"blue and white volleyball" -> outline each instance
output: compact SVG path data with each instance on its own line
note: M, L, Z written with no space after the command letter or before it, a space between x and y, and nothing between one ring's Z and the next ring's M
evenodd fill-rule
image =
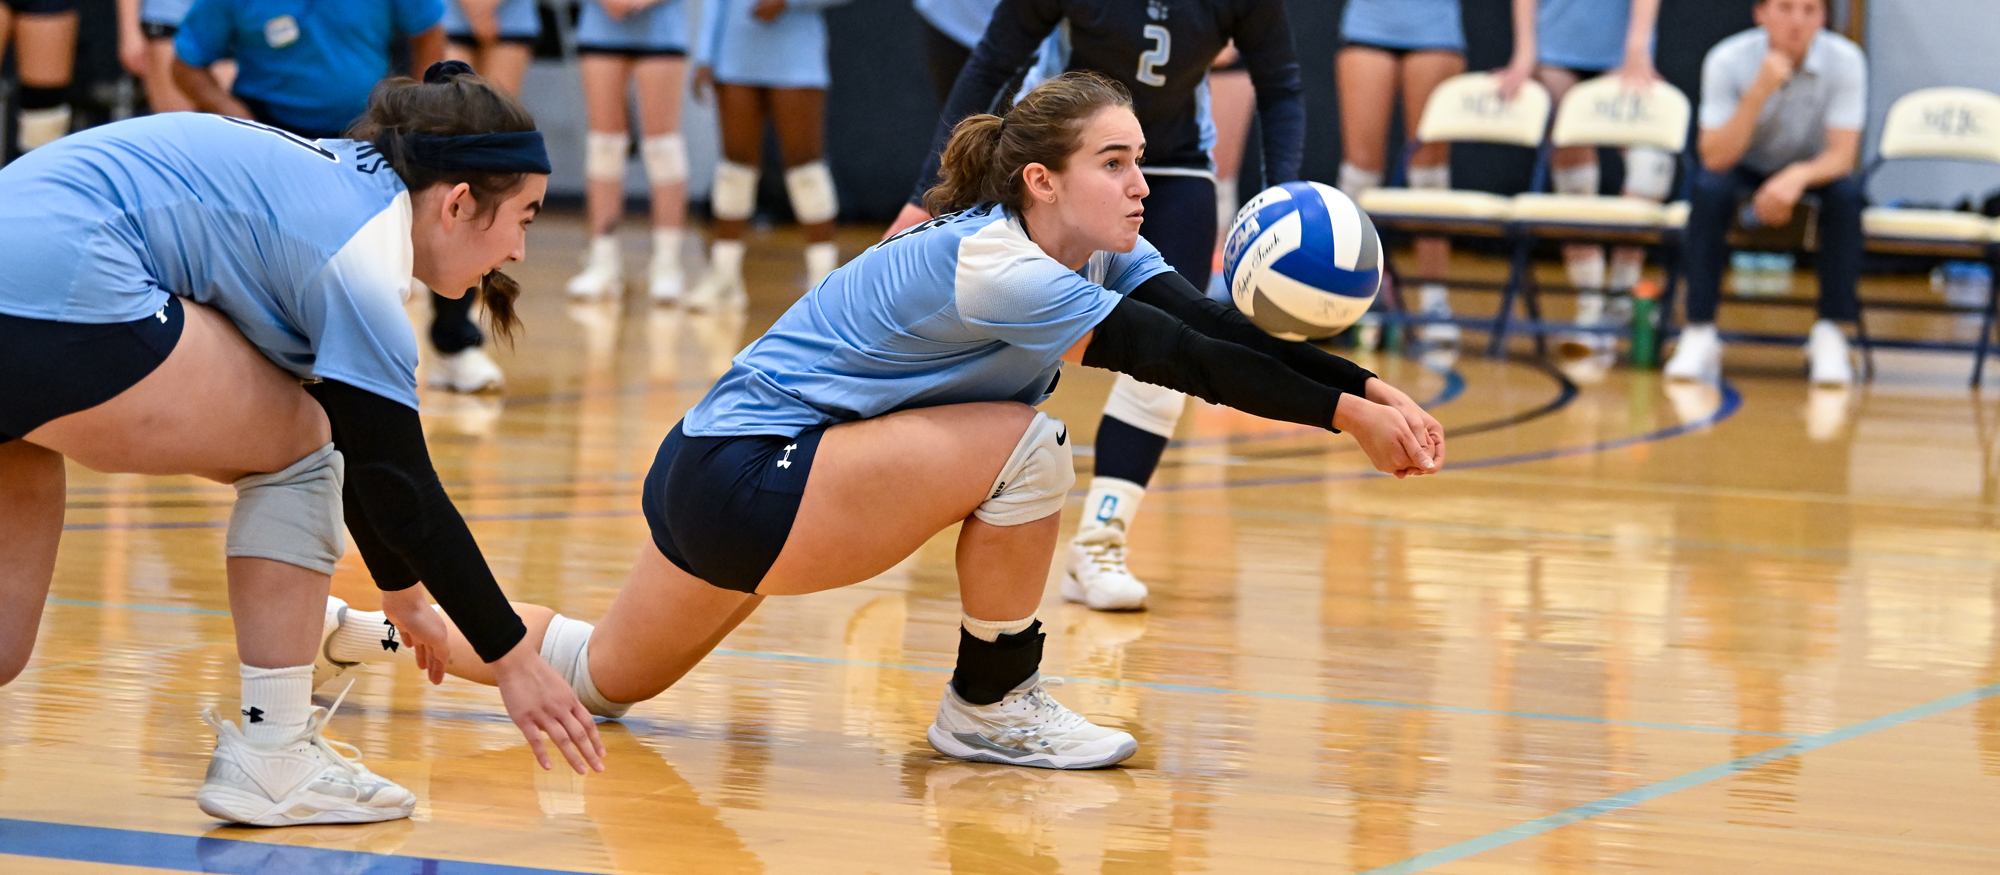
M1267 189L1246 203L1237 214L1224 249L1224 278L1236 307L1261 329L1283 340L1303 340L1330 337L1351 325L1370 309L1380 287L1382 254L1376 230L1367 215L1339 190L1321 183L1298 180Z

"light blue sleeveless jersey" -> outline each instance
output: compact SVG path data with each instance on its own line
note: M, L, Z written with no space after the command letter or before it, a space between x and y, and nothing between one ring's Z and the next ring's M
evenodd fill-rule
M785 10L773 21L766 23L750 15L756 0L705 0L701 15L701 33L694 50L694 64L711 68L717 83L778 88L827 88L829 83L826 30L822 10L844 4L850 0L789 0Z
M576 30L576 41L581 51L685 53L688 48L687 6L680 0L663 0L630 13L621 19L614 19L597 0L585 0Z
M1464 52L1465 44L1459 0L1348 0L1342 19L1342 36L1347 41L1400 50L1444 50Z
M968 49L975 47L982 38L999 0L912 0L915 11L936 29Z
M691 436L773 435L791 438L810 428L874 417L900 410L970 402L1011 400L1036 405L1047 398L1060 371L1060 356L1102 321L1119 300L1149 278L1171 270L1144 238L1130 254L1096 253L1081 272L1070 270L1046 254L1002 207L990 204L932 220L874 247L834 272L781 316L765 334L736 356L731 368L683 420L684 433Z
M541 23L537 7L537 0L501 0L495 11L499 28L499 36L504 39L534 39L540 35ZM469 37L473 32L461 6L461 0L446 0L441 23L447 35L455 37Z
M1630 0L1540 0L1537 16L1537 45L1540 64L1584 71L1607 71L1622 65L1626 37L1630 19Z
M278 365L302 379L336 379L415 408L417 342L401 300L412 271L411 206L405 185L367 143L342 140L309 141L255 123L198 113L169 113L88 129L26 154L0 172L0 314L73 323L124 323L156 314L171 294L214 307L229 317L251 343Z

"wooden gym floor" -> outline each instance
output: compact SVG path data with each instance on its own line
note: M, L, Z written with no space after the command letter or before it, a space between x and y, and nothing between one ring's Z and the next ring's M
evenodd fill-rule
M1134 531L1132 566L1154 589L1150 612L1098 615L1047 595L1048 670L1064 703L1140 738L1140 754L1114 771L1060 773L944 761L922 741L951 662L958 614L949 532L882 578L838 592L771 601L683 684L603 729L611 770L589 778L538 771L491 690L454 681L430 688L408 666L364 668L332 730L422 799L414 819L390 824L262 831L218 826L193 806L212 741L195 712L237 694L220 550L230 491L188 479L73 473L67 532L35 662L0 698L0 871L17 875L155 871L380 873L657 872L1971 873L2000 869L2000 603L1995 410L1963 388L1965 357L1884 353L1880 378L1850 393L1807 391L1796 350L1732 349L1724 388L1664 387L1654 373L1467 356L1362 360L1434 407L1452 433L1447 473L1406 483L1370 476L1350 440L1194 403ZM511 594L593 620L607 607L645 535L637 493L658 441L743 345L798 295L797 236L772 230L753 240L748 314L698 317L643 302L572 307L559 292L583 237L574 217L550 216L533 232L524 339L499 357L511 381L501 397L424 396L426 423L442 474ZM1075 367L1049 407L1088 437L1111 378ZM1725 323L1803 328L1804 314L1725 312ZM351 555L335 588L365 605L372 587ZM633 275L645 264L642 228L625 232ZM843 231L850 255L874 235ZM1913 330L1959 331L1937 318Z

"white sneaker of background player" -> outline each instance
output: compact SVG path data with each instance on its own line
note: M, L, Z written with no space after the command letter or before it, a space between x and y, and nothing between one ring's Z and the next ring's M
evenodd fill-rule
M1420 315L1431 318L1448 319L1452 316L1447 289L1440 284L1428 283L1420 288ZM1460 326L1450 322L1425 322L1418 329L1418 338L1427 343L1450 344L1459 342L1461 335Z
M493 389L500 389L504 382L504 374L482 347L470 347L456 354L440 354L430 368L427 383L432 387L468 394Z
M1833 321L1819 320L1811 329L1807 346L1809 359L1810 381L1814 386L1845 386L1852 383L1853 375L1848 342L1840 328Z
M373 774L359 762L359 752L352 746L324 739L323 729L340 702L336 699L333 708L315 708L300 736L285 744L269 747L254 744L245 738L235 724L220 717L211 707L200 715L218 734L206 781L195 797L202 812L229 822L261 826L374 822L408 818L415 806L415 796L403 787Z
M732 304L745 297L743 278L740 272L712 269L682 298L682 304L686 309L696 312L710 312Z
M1125 534L1117 525L1105 525L1079 532L1070 544L1061 591L1065 600L1084 604L1095 611L1142 610L1149 591L1146 585L1130 573L1125 562Z
M1136 753L1137 741L1128 733L1096 725L1050 698L1038 672L994 704L981 706L966 703L948 683L935 720L926 734L931 746L941 754L963 760L1056 769L1087 769L1111 766Z
M1559 344L1559 352L1568 357L1581 357L1613 349L1615 342L1613 336L1605 333L1577 331L1564 333ZM1607 299L1602 292L1584 292L1577 295L1575 324L1580 327L1596 327L1605 324Z
M1664 368L1665 375L1672 380L1712 383L1719 381L1722 355L1722 345L1713 324L1687 326L1680 333L1675 352Z
M680 244L683 232L678 228L656 228L653 233L654 243L648 270L649 283L648 288L649 297L655 304L671 304L679 302L685 291L685 276L681 262Z
M584 269L567 282L566 290L573 298L598 299L621 296L623 289L623 262L620 241L616 236L607 234L593 237L588 244L584 260Z

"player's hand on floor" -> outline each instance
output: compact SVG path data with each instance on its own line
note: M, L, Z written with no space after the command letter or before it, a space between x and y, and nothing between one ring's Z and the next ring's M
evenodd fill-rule
M535 647L525 639L514 649L491 665L509 715L528 742L538 762L545 770L553 768L543 737L553 743L576 772L603 771L604 747L591 716L579 701L569 684L541 658Z
M448 630L444 620L429 605L421 587L413 586L403 590L383 593L383 611L388 620L395 626L402 644L411 649L418 667L426 673L431 683L441 685L450 657Z
M1342 397L1336 410L1334 426L1353 436L1379 472L1403 478L1413 473L1426 472L1437 467L1402 412L1390 406L1347 394Z

